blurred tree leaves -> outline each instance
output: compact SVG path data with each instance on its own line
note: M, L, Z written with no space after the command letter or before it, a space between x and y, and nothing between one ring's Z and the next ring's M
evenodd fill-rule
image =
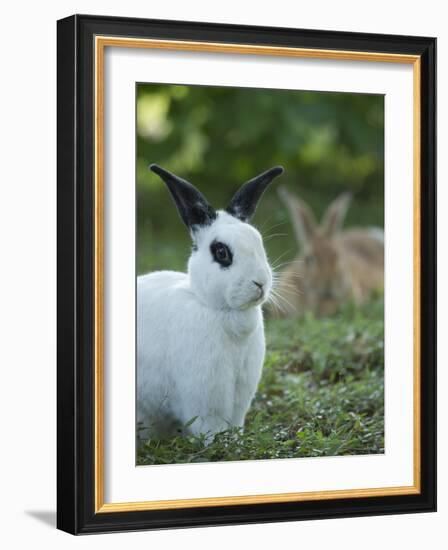
M207 196L215 207L224 207L241 183L273 165L282 164L286 171L282 182L308 201L320 216L330 200L343 190L352 190L356 196L347 222L377 225L383 225L384 135L384 99L381 95L219 87L140 84L137 90L137 192L139 271L160 268L182 268L188 253L188 237L182 228L164 185L148 168L149 163L155 162L191 181ZM255 220L260 224L269 217L273 224L289 221L274 192L269 192L263 200ZM281 248L276 242L271 245L276 251Z

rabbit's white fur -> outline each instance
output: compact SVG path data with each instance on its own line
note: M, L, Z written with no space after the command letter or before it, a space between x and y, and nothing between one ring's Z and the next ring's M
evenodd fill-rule
M140 437L144 439L150 436L162 437L180 433L206 434L208 441L216 433L234 426L243 426L245 417L255 393L261 374L265 351L263 320L261 305L268 297L272 282L272 275L260 233L252 226L223 211L218 211L213 223L202 226L194 232L194 248L188 264L188 272L159 271L139 277L137 284L137 327L138 332L137 361L138 365L137 408L138 421L144 429L140 431ZM233 251L233 264L224 270L210 255L210 244L215 241L223 241ZM263 296L255 282L263 284L264 292Z

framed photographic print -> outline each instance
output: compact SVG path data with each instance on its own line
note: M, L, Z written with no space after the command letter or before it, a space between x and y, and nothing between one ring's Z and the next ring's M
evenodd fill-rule
M435 70L436 40L431 38L74 15L58 23L58 527L72 534L433 511L436 505L435 403L436 399Z

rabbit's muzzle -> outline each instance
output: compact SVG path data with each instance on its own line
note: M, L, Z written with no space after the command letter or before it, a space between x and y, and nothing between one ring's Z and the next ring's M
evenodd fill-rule
M266 277L262 276L249 280L242 278L232 286L232 289L229 297L227 301L232 309L241 309L243 310L260 305L269 297L271 283L267 274Z
M323 301L330 300L334 300L337 298L336 294L333 289L329 288L331 289L326 289L320 292L319 297L319 299Z

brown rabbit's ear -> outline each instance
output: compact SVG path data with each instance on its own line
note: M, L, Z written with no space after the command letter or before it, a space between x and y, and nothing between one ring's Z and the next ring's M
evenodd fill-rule
M305 247L310 241L316 230L317 225L315 218L311 209L304 201L299 199L282 186L278 191L279 196L287 208L291 218L298 243L301 248Z
M343 224L352 199L352 194L349 192L345 192L335 199L328 207L323 217L321 226L324 234L330 237L339 231Z

